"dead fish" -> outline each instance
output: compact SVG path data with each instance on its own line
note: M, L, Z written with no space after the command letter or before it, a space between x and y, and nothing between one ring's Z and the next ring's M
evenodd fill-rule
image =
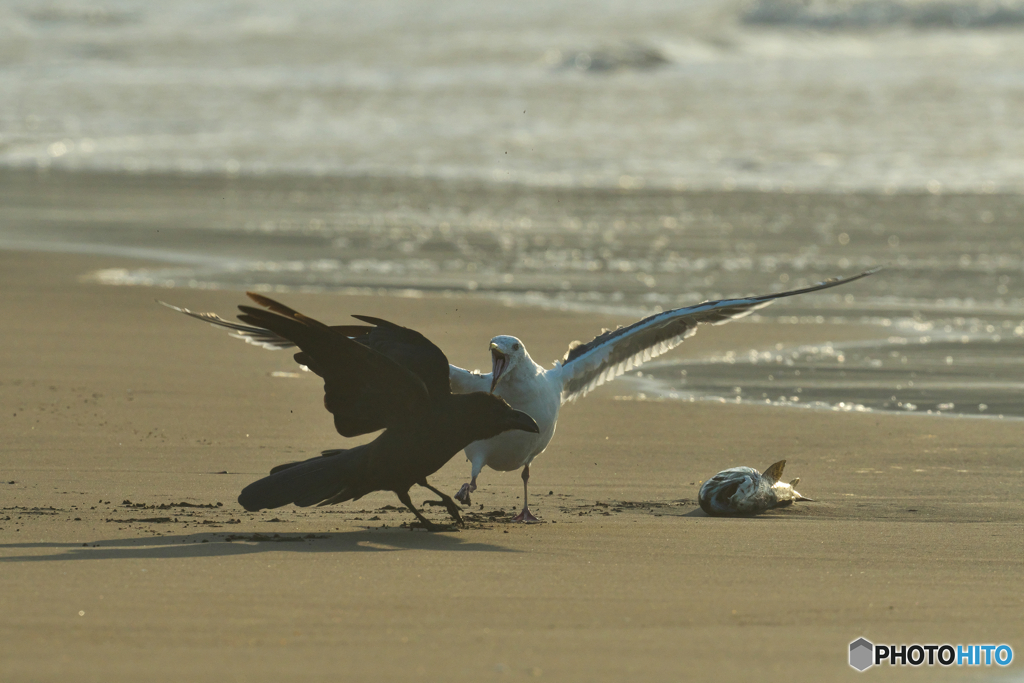
M746 515L756 514L776 507L787 506L796 501L814 501L803 496L794 487L799 484L800 478L792 480L789 484L780 481L786 461L782 460L775 463L762 473L750 467L738 467L725 470L713 476L702 485L699 492L699 505L706 513L713 516Z

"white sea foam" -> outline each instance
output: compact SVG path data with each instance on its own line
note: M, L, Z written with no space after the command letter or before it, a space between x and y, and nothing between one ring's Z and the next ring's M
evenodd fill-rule
M1024 70L1024 6L1018 1L877 0L801 3L767 0L752 4L696 0L483 3L456 0L429 7L412 0L379 2L185 0L169 3L65 1L60 3L13 2L0 4L0 166L236 174L287 173L462 178L552 186L650 187L767 190L987 191L1024 189L1024 111L1019 98Z

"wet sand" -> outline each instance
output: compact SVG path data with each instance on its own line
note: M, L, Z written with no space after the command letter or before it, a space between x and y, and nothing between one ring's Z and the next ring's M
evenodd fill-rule
M240 292L111 288L80 280L98 268L132 265L121 259L0 251L2 459L0 475L0 681L452 680L659 681L776 678L822 681L857 675L847 664L847 644L861 635L877 643L1009 643L1020 656L1024 642L1020 580L1024 566L1024 478L1020 422L839 413L716 404L628 400L630 387L614 382L564 410L553 444L533 467L532 509L548 523L526 527L506 521L522 501L519 475L485 470L466 530L435 535L402 527L411 517L385 492L332 508L247 513L234 502L239 490L274 465L342 444L324 410L318 377L296 373L290 354L265 352L157 305L154 299L228 315L243 299ZM441 346L453 362L473 368L487 364L486 341L495 333L516 333L541 363L562 355L567 342L624 321L603 316L505 307L483 300L287 294L287 303L330 322L350 313L370 313L418 328ZM764 467L784 457L803 494L818 500L751 519L706 518L695 503L699 481L728 466ZM864 334L852 328L736 324L703 330L674 353L699 355L713 349L763 347L804 334L807 343ZM458 455L431 482L453 492L468 475L469 465ZM965 667L947 675L1004 676L1006 669ZM886 680L929 676L908 668L885 670Z

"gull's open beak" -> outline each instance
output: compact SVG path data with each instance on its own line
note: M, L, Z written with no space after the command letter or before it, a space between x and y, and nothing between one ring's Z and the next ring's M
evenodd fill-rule
M492 380L489 392L493 393L496 385L508 363L508 357L503 354L498 348L496 344L491 344L490 348L492 356Z
M539 433L539 427L533 418L526 413L518 410L512 410L505 422L509 429L513 429L535 433Z

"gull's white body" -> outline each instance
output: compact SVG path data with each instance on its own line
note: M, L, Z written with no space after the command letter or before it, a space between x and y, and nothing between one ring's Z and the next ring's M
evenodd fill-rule
M562 384L560 364L548 370L535 363L520 342L521 357L511 356L513 360L509 368L503 372L494 388L494 393L533 417L541 431L537 434L527 433L517 434L508 432L491 439L474 442L464 449L471 464L474 481L485 465L500 471L513 471L528 466L536 456L544 451L553 437L561 404ZM470 372L456 366L451 366L450 377L453 392L488 391L492 383L492 373L483 374ZM501 340L518 340L512 337L498 337L491 341L496 344Z

